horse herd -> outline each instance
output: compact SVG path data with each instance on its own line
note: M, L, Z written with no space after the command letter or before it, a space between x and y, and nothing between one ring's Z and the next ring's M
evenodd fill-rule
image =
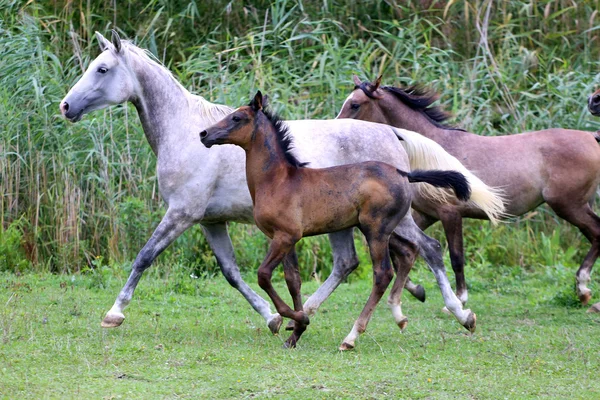
M592 245L576 275L576 292L583 305L591 300L590 273L600 251L600 219L590 208L600 181L600 139L595 133L564 129L552 129L505 136L479 136L445 124L448 115L433 104L438 95L418 87L402 88L381 85L381 77L370 83L354 78L355 86L335 120L282 120L267 109L266 98L259 91L248 105L236 109L212 103L189 92L146 51L123 39L113 30L111 41L96 33L102 51L59 105L62 114L73 123L92 111L129 101L135 105L148 142L157 157L157 170L160 193L168 207L163 218L134 261L131 274L101 325L107 328L122 325L125 310L142 275L160 253L193 224L200 224L226 278L264 319L272 333L279 333L284 317L290 318L288 347L294 347L320 305L359 264L352 236L356 226L367 240L373 265L373 285L369 300L339 349L353 349L358 336L364 332L374 309L395 276L388 302L399 329L404 329L408 321L399 306L403 287L423 302L426 294L422 286L411 282L408 276L418 254L423 258L435 276L447 310L470 332L476 329L476 315L465 307L468 297L464 273L462 218L488 219L494 223L501 219L521 215L546 202L559 216L579 228ZM269 303L252 290L241 277L227 229L227 221L254 223L271 239L269 251L258 270L258 283L271 299L278 313L272 313ZM302 237L329 233L334 263L331 275L303 305L295 245ZM439 219L445 231L456 281L456 293L452 290L446 274L440 243L422 232ZM272 272L281 262L294 307L287 305L271 285ZM588 108L593 115L600 115L600 90L589 97ZM599 302L588 311L600 311Z

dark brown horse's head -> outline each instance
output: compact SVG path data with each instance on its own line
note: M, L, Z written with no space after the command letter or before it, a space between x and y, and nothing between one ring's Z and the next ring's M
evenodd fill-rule
M247 148L252 139L255 126L254 121L258 112L263 110L263 98L262 94L259 90L248 106L244 106L239 108L214 125L208 128L200 133L200 138L203 144L210 149L213 145L230 144L238 145L243 148Z
M353 92L348 97L344 103L337 118L349 118L381 123L386 123L387 119L382 110L379 100L383 100L384 92L380 89L380 85L382 76L379 76L374 82L362 82L355 74L353 78L355 85Z
M596 116L600 116L600 89L597 89L588 99L588 109L592 115Z

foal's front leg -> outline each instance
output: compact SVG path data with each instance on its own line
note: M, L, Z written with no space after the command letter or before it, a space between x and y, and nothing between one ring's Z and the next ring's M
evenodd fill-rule
M283 260L285 279L294 304L294 310L297 312L303 312L303 306L301 296L301 279L298 266L298 260L295 248L293 248ZM287 340L284 347L295 347L297 342L302 334L306 329L307 325L292 321L294 324L293 332Z
M259 285L270 297L280 315L294 320L302 326L307 326L309 323L309 317L302 311L294 311L283 301L274 288L271 281L273 271L290 251L292 251L296 241L289 236L279 235L276 234L273 239L269 248L268 254L258 270L258 281Z

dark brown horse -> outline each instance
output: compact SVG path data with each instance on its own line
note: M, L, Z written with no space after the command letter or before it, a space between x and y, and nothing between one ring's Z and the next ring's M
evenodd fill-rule
M578 297L585 306L591 298L591 291L587 286L592 268L600 252L600 219L589 206L600 182L600 148L594 135L589 132L564 129L552 129L505 136L480 136L443 124L448 115L432 104L438 98L437 94L418 87L402 88L380 85L381 76L373 83L362 82L355 76L355 88L343 105L337 118L352 118L382 123L417 132L435 141L484 181L488 186L503 188L507 215L520 216L545 202L562 218L579 228L592 245L576 275ZM487 218L481 212L472 208L469 204L428 207L417 196L413 201L414 208L418 210L417 223L423 230L440 219L448 241L452 265L456 275L457 295L464 303L467 299L467 290L464 275L464 261L462 227L462 218ZM590 311L599 309L595 304Z
M420 236L413 231L418 229L410 216L411 192L408 182L424 182L440 187L452 188L460 200L468 200L470 193L468 182L462 174L452 171L423 171L403 172L388 164L377 162L367 162L321 169L306 168L290 152L291 142L286 125L276 116L263 110L263 99L260 90L249 105L240 108L200 134L202 142L207 147L223 144L236 144L246 151L246 172L248 187L253 201L255 222L262 232L272 239L267 256L257 271L259 286L266 291L280 314L295 321L294 331L286 342L287 346L294 347L309 323L309 317L303 310L300 291L301 285L295 246L302 237L338 231L357 226L365 235L372 257L374 278L372 291L364 308L350 333L339 348L345 350L353 348L358 335L364 331L373 311L393 277L388 246L390 236L398 226L403 228L397 235L415 248L423 245L412 238ZM271 279L273 271L283 260L284 276L293 301L293 310L281 298L272 286ZM470 329L474 328L475 316L469 310L464 317L463 325ZM409 260L401 268L410 270L413 260ZM404 284L405 274L398 273L403 276L398 284Z

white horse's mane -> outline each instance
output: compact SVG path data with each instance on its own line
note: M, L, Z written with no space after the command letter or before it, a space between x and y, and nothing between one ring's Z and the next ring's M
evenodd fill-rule
M162 72L167 75L186 96L190 105L196 105L201 117L208 119L210 123L216 123L235 110L229 106L212 103L201 96L190 93L175 77L172 73L153 53L146 49L142 49L129 40L122 40L121 42L127 62L129 62L130 53L136 55L140 60L153 67L161 69Z

